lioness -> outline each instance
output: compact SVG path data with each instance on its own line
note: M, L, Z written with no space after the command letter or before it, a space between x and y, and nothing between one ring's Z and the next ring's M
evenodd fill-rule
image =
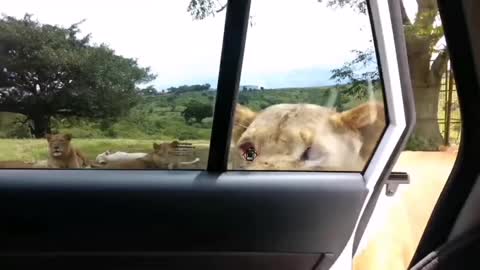
M343 112L337 112L331 109L317 105L309 104L280 104L271 106L260 112L255 112L244 106L237 104L231 141L241 162L232 169L265 170L308 170L331 171L359 171L363 169L381 135L385 126L385 112L382 104L374 102L369 102Z
M179 155L180 149L190 149L194 147L184 145L176 141L169 143L160 143L162 144L153 143L153 152L150 153L143 157L132 160L115 161L109 162L103 166L97 166L98 168L113 169L174 169L178 168L183 165L191 165L198 162L200 160L198 158L192 161L188 162L183 162L181 161L183 157Z
M47 134L46 137L49 147L49 155L47 163L48 168L64 168L62 169L82 168L88 166L88 161L80 151L71 146L72 134Z
M108 150L98 155L97 156L95 161L100 164L105 164L109 162L118 161L132 160L144 157L148 154L146 153L130 153L118 151L114 152Z

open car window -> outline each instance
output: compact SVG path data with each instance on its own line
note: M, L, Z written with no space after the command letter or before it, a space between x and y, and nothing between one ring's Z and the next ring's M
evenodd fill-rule
M205 169L207 161L225 18L224 13L203 21L192 20L188 1L142 1L141 5L133 1L117 2L113 11L111 2L105 1L26 1L5 2L0 20L0 168L31 168L68 169L91 168L126 169Z
M387 124L384 86L378 64L377 46L372 31L369 14L347 9L334 9L312 1L253 1L251 9L251 25L247 36L244 60L232 133L230 160L230 168L236 170L359 171L363 171L379 141ZM287 19L291 14L303 14L295 19ZM276 6L275 13L270 10L272 4Z
M49 11L54 2L31 4L20 1L10 4L2 20L4 48L0 107L4 155L0 157L0 168L35 168L172 169L205 169L207 165L221 45L223 14L199 21L190 20L195 9L189 1L153 3L133 7L127 3L119 4L117 10L108 21L101 20L103 12L110 7L105 2L92 11L85 2L78 3L73 16L59 17ZM373 36L370 14L331 8L306 1L295 3L286 1L277 4L277 13L267 12L271 2L253 2L238 98L232 130L229 169L238 170L364 171L373 154L388 123L384 81L379 66L378 45ZM140 20L126 24L123 18L133 8L146 15ZM299 20L283 20L291 12L303 14ZM55 7L67 14L73 11L67 3ZM165 27L172 18L177 26L174 32ZM43 47L29 41L34 38L44 39ZM162 12L153 16L153 10ZM324 27L329 23L335 27Z
M0 158L0 167L4 168L97 169L205 169L207 165L215 99L216 95L224 13L197 20L190 18L207 16L190 1L153 3L148 1L142 7L125 2L119 5L107 22L101 17L111 7L104 2L95 9L88 8L88 2L75 3L75 10L67 3L46 2L41 4L19 1L9 4L2 19L3 32L2 81L0 105L3 154ZM370 14L331 8L309 1L276 3L277 13L269 12L270 1L253 2L235 115L232 129L229 169L238 170L364 171L373 154L388 123L385 87L379 64L378 45L373 36ZM144 15L132 24L123 20L131 10ZM296 20L284 20L292 12L303 15ZM58 16L51 11L53 6L67 16ZM41 47L30 40L36 38L43 42ZM170 23L176 24L175 32L166 26Z

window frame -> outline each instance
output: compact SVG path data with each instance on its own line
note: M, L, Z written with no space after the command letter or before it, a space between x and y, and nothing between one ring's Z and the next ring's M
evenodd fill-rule
M401 141L402 136L407 128L407 120L411 122L406 111L412 109L405 107L404 93L394 90L402 88L400 80L398 65L389 65L389 63L398 63L395 51L396 47L389 23L390 17L389 4L376 0L367 0L368 14L370 19L375 50L383 93L386 118L386 127L363 171L359 172L349 171L345 172L315 171L319 173L334 173L339 175L362 174L368 190L372 189L382 174L382 170L397 146ZM227 167L229 158L231 135L241 76L245 46L249 24L249 16L251 0L242 0L238 1L228 1L226 13L217 89L214 108L207 166L203 171L211 173L222 173L228 171ZM70 169L54 170L48 169L49 172L62 175L68 178L74 170ZM377 35L387 35L386 40L377 39ZM21 169L29 171L41 171L46 169L34 168L36 169ZM127 170L108 170L116 171L120 174ZM155 170L161 175L166 170ZM146 170L134 170L139 174ZM3 170L19 170L14 168L10 169ZM296 172L287 170L282 172ZM262 171L255 171L255 173L262 173ZM97 172L104 169L91 171Z
M413 91L410 76L405 38L403 27L402 8L399 0L388 0L389 14L394 35L393 35L395 50L397 57L397 65L400 77L400 87L403 99L403 104L397 104L397 106L403 105L406 126L394 150L395 155L391 156L386 160L385 167L379 178L381 180L370 184L368 199L362 209L362 214L359 219L355 232L353 243L353 254L356 253L362 239L363 234L365 231L378 199L382 195L383 187L391 172L398 158L400 153L405 147L409 138L413 131L416 121L415 105ZM371 4L374 0L367 1L369 10L371 8ZM383 68L383 66L380 62L380 67ZM375 32L375 41L377 36Z
M386 118L386 125L375 149L362 172L322 172L326 173L335 173L341 175L347 175L351 173L360 173L363 177L368 190L373 190L376 184L381 177L387 164L399 158L394 156L394 152L398 149L398 145L404 144L405 139L411 132L415 119L407 116L415 114L407 111L415 111L412 106L405 105L404 99L411 100L411 87L406 88L406 97L404 91L393 91L405 88L400 79L400 67L394 63L398 63L396 45L391 22L391 8L392 4L385 1L366 0L368 8L368 14L371 24L372 34L383 93ZM239 91L239 84L241 76L243 59L246 41L251 0L242 1L228 1L223 44L215 107L213 119L208 161L207 171L220 173L227 171L231 137L235 108ZM383 40L376 37L384 35Z

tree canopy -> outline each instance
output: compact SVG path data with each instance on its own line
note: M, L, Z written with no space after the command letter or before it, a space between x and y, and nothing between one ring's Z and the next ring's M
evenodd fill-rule
M216 12L217 13L221 12L222 11L226 8L227 4L226 2L222 4L220 1L208 0L191 0L187 9L188 12L192 15L194 19L200 20L204 19L209 16L214 16Z
M177 87L171 87L167 88L167 90L169 93L173 93L177 94L186 92L199 91L206 91L210 89L211 87L211 85L207 83L205 84L199 85L201 84L189 85L184 85Z
M448 54L445 47L439 47L439 41L444 37L443 28L439 19L437 0L417 0L417 11L413 20L409 18L404 6L403 0L400 1L402 20L405 36L408 61L415 100L416 118L416 126L413 139L423 141L424 145L423 150L436 150L443 142L438 122L438 113L439 95L442 77L447 70ZM356 58L350 62L345 63L341 68L333 71L333 78L341 78L346 74L351 74L354 70L352 63L361 63L366 64L376 59L372 44L372 49L357 54ZM366 1L362 0L317 0L320 2L326 2L327 6L336 7L350 7L364 14L367 14L367 8ZM352 78L351 82L356 82L355 78Z
M399 0L406 42L407 54L415 101L416 117L416 127L414 133L414 139L425 141L425 150L432 150L437 148L443 141L437 120L438 114L439 95L442 76L445 72L448 59L447 48L438 48L439 42L443 36L443 29L440 23L437 4L437 0L416 0L417 6L417 11L414 18L409 18L405 9L403 0ZM365 84L379 79L378 70L370 69L358 73L358 66L376 66L376 56L373 46L365 51L354 51L356 57L339 67L332 70L332 79L346 83L350 86L344 93L351 95L364 96L365 92ZM203 19L222 11L223 4L210 0L190 0L189 11L195 19ZM316 0L331 8L351 8L361 14L368 14L367 0ZM272 11L276 7L272 5Z
M195 100L191 100L186 106L186 108L183 112L182 114L186 122L188 122L192 119L195 119L196 122L200 123L203 119L207 117L211 117L213 113L212 110L212 106Z
M149 82L155 78L148 68L140 67L135 59L131 59L116 55L114 51L103 44L99 45L90 45L90 34L80 38L80 23L74 24L67 28L40 23L27 14L21 19L5 16L0 19L0 84L0 111L24 114L32 122L31 129L36 137L40 137L50 130L50 117L55 116L74 116L90 118L102 118L115 117L126 113L137 101L140 90L139 85Z

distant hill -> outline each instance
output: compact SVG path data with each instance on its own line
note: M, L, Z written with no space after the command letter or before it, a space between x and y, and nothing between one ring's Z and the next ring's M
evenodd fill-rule
M335 81L331 80L331 71L329 68L315 67L296 69L285 71L271 72L267 73L263 72L252 72L246 69L242 70L240 85L252 85L263 86L264 88L275 89L297 87L303 87L320 86L322 87L335 85ZM212 88L217 88L218 79L217 74L212 74L211 76L199 78L198 77L186 78L182 81L177 82L177 86L182 85L192 85L199 82L211 84ZM165 89L171 86L169 85L164 85L160 83L156 86L160 89Z
M53 119L52 129L62 132L69 132L78 138L121 138L144 139L170 139L191 140L196 139L209 140L212 118L208 117L199 122L187 122L182 114L190 102L195 102L208 105L213 109L216 95L216 91L191 91L193 92L167 93L144 96L138 104L129 111L128 115L114 119L106 119L102 121L91 121L87 119L75 119L71 118L59 119ZM260 110L272 105L282 103L308 103L331 107L338 107L339 103L343 109L349 108L365 101L347 97L341 94L343 87L325 87L288 88L240 91L238 98L238 102L255 110ZM22 138L30 136L27 124L21 122L25 118L20 115L0 113L0 137L7 138L18 137ZM376 99L381 99L381 91L377 88L375 93Z

